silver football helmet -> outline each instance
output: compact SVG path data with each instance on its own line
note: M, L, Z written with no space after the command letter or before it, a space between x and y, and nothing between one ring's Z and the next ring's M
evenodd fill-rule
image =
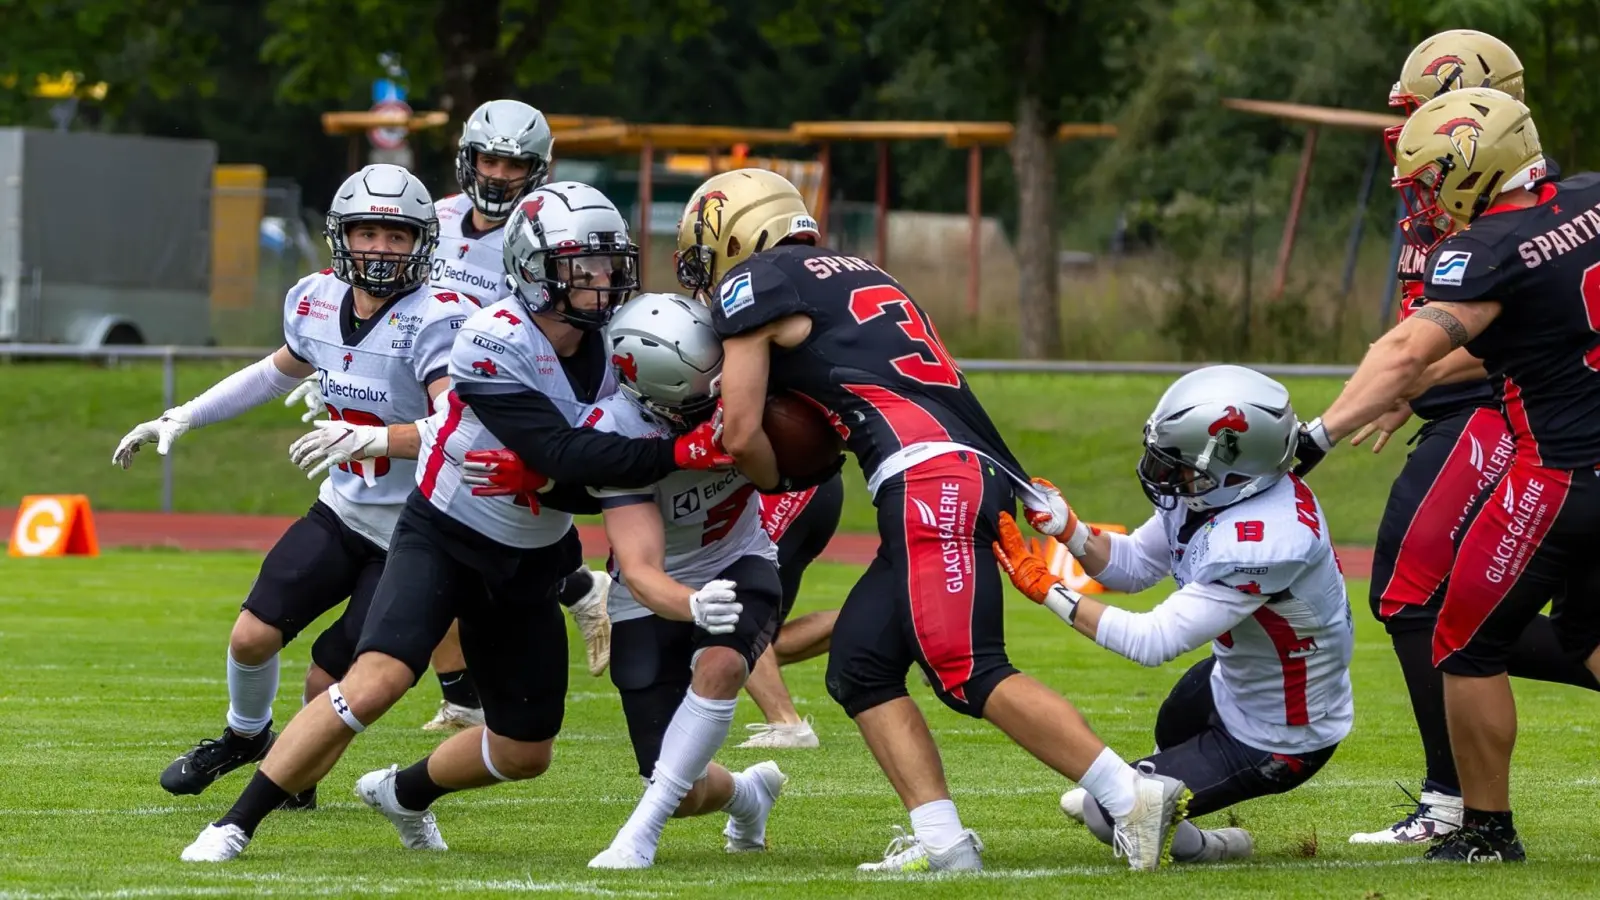
M680 433L689 431L714 412L717 394L715 383L720 375L723 359L722 344L715 331L711 313L704 305L685 296L661 293L646 293L628 302L615 314L606 330L606 339L618 384L636 403Z
M1149 499L1160 508L1175 508L1179 500L1194 511L1225 507L1270 488L1293 467L1298 425L1286 388L1275 380L1244 366L1216 365L1190 372L1173 383L1163 395L1144 428L1144 452L1138 467L1139 478Z
M464 124L457 155L457 178L462 190L481 214L492 221L502 221L510 215L517 202L527 193L544 183L549 169L553 145L553 135L545 116L534 107L516 100L500 99L490 101L477 108ZM478 154L529 161L532 166L526 179L517 181L483 176L477 169Z
M325 237L332 253L333 270L337 278L380 299L408 292L428 281L431 259L438 242L439 225L430 194L421 181L400 165L374 164L365 167L347 178L337 191L325 220ZM359 260L348 244L348 228L360 222L378 222L409 227L417 236L409 253L363 253Z
M615 310L638 290L638 250L630 239L626 220L606 196L594 187L576 182L558 182L538 187L519 204L504 227L503 259L509 286L531 314L554 312L571 325L588 331L603 328ZM599 297L592 309L574 305L573 293L594 292Z

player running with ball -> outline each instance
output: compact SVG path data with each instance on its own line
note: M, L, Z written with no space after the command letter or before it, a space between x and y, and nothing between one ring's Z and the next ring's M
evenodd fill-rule
M1157 512L1130 536L1090 529L1069 512L1064 544L1088 574L1112 590L1136 594L1172 575L1179 589L1147 613L1131 613L1068 589L1037 545L1028 548L1011 517L1002 514L995 554L1017 588L1096 643L1145 666L1158 666L1209 643L1214 651L1182 675L1159 710L1155 726L1156 751L1139 765L1181 780L1194 791L1190 816L1215 812L1252 798L1285 792L1305 783L1325 765L1352 726L1354 710L1348 669L1353 647L1353 627L1343 579L1318 501L1307 484L1289 474L1299 426L1284 386L1246 367L1212 366L1182 376L1165 393L1146 424L1139 478ZM1249 833L1237 828L1203 830L1183 821L1171 844L1175 862L1205 862L1248 857L1254 847ZM1062 796L1062 809L1110 845L1115 837L1105 809L1079 788Z

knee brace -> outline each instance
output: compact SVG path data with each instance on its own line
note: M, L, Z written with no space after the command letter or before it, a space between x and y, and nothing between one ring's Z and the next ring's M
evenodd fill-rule
M354 732L358 734L364 731L366 727L356 716L343 695L339 684L335 683L329 687L327 694L333 709L343 722Z

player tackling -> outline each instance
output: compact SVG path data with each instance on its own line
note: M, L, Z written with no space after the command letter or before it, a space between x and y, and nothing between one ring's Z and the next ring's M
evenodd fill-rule
M1194 791L1190 817L1215 812L1247 800L1294 789L1319 772L1352 728L1354 710L1349 673L1354 638L1348 598L1320 505L1308 485L1291 475L1298 425L1284 386L1246 367L1213 365L1182 376L1165 392L1145 426L1139 478L1157 512L1130 536L1092 530L1069 512L1064 544L1088 574L1112 590L1136 594L1172 575L1179 588L1148 613L1131 613L1070 590L1052 568L1050 555L1026 545L1012 518L1002 513L996 556L1016 587L1101 646L1146 666L1158 666L1209 643L1213 654L1189 668L1173 688L1156 717L1154 754L1141 761L1156 772L1180 779ZM1203 831L1187 821L1179 824L1171 846L1175 862L1207 862L1248 857L1254 847L1249 833L1237 827ZM1114 829L1103 808L1080 787L1062 796L1062 809L1109 845Z

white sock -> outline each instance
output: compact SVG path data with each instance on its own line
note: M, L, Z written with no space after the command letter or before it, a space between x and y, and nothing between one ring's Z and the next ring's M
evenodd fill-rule
M272 721L272 706L279 684L279 656L275 654L259 666L245 666L234 659L230 649L227 660L227 679L230 704L226 718L228 727L241 738L259 734Z
M910 815L914 833L927 847L941 849L950 847L961 839L963 830L957 810L951 799L930 801L911 810Z
M1107 746L1092 764L1079 783L1114 819L1120 819L1132 812L1136 805L1139 775L1119 756Z
M754 784L758 776L741 773L731 772L734 788L732 795L726 804L722 807L722 811L726 812L734 819L741 822L748 822L760 813L762 806L759 789Z
M697 780L702 777L716 752L725 740L730 729L737 700L710 700L700 697L690 688L671 721L663 738L661 754L655 766L651 783L637 807L617 836L617 842L626 840L645 858L651 860L665 824Z

